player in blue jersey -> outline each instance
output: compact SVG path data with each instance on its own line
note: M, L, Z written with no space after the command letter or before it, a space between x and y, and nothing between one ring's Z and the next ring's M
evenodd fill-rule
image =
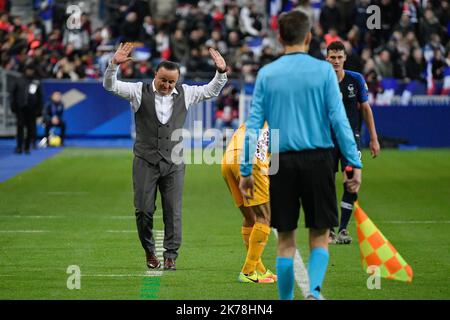
M357 144L360 156L361 157L360 135L362 122L364 120L370 135L370 150L373 158L379 155L380 149L375 124L371 108L368 102L367 85L363 77L360 73L344 70L344 64L346 60L346 51L343 43L339 41L335 41L330 44L327 49L327 61L331 63L336 73L339 83L341 93L347 116ZM347 228L353 209L353 205L357 198L357 193L349 193L344 186L344 191L341 203L341 217L337 236L333 229L330 232L330 243L348 244L352 242L352 238L348 233ZM339 161L341 164L341 172L347 166L348 162L342 154L337 143L335 143L334 158L335 156L335 171L338 172Z

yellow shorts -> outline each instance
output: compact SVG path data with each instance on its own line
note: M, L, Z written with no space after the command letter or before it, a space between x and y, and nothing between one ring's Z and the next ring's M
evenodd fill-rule
M270 198L269 193L269 179L268 175L262 173L258 165L254 165L253 175L254 179L254 195L253 199L244 199L239 189L239 182L241 177L240 172L239 154L239 150L227 151L222 160L222 174L234 200L236 206L239 207L243 205L246 207L260 205L269 202Z

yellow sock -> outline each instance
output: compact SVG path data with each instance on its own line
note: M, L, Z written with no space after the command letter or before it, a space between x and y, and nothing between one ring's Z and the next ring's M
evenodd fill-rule
M241 231L241 232L245 246L246 246L246 252L248 249L249 245L249 241L250 235L253 229L253 225L252 227L246 227L242 226Z
M253 227L242 227L241 232L245 246L246 246L246 251L248 251L249 245L249 241L250 235L253 229ZM260 257L256 266L256 270L261 273L265 273L267 271Z
M266 244L270 233L270 226L257 222L253 227L253 229L250 235L249 242L249 248L247 254L246 260L242 270L243 274L250 274L254 272L258 263L260 259Z

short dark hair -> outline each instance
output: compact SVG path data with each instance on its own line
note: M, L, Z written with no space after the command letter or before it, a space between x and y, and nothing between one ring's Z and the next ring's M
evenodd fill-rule
M286 45L302 44L311 28L311 22L307 13L303 10L295 9L295 10L285 13L280 14L278 20L280 37Z
M178 64L174 62L166 60L159 63L156 69L156 71L157 73L160 68L164 68L168 70L177 70L180 75L180 68Z
M346 50L344 44L340 41L334 41L329 44L327 48L327 53L328 55L329 51L344 51L345 54L346 52Z

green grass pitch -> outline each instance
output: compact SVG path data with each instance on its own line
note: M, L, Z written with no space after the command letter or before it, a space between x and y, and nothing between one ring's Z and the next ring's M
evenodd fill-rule
M28 171L0 184L0 299L258 299L277 299L277 285L240 284L236 281L245 255L240 233L241 219L221 176L219 165L187 165L183 201L183 241L175 272L165 272L159 277L143 277L147 270L135 227L131 173L132 155L131 150L109 149L66 149L61 153ZM450 299L450 150L393 151L384 149L380 157L374 160L365 152L363 178L360 199L361 206L414 270L414 281L410 284L381 279L381 289L369 290L366 285L367 276L362 269L357 244L330 247L330 262L323 289L324 296L329 299ZM76 264L81 270L81 289L67 289L67 267ZM269 268L275 271L276 239L271 233L263 258ZM299 249L304 261L308 259L307 237L302 215L298 235ZM161 206L157 207L154 229L163 230ZM356 238L355 222L352 218L349 231ZM300 288L296 287L295 299L302 299ZM337 178L339 197L342 191L341 180Z

